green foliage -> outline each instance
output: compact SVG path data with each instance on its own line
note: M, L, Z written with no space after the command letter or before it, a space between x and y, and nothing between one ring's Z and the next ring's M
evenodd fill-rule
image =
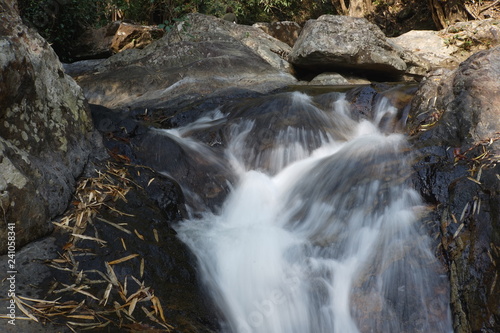
M98 1L64 0L19 0L18 5L23 19L25 23L35 28L52 45L56 52L67 48L82 32L86 26L95 25L105 20L101 17L102 7L102 3ZM69 52L57 52L65 60L69 60L70 56Z
M285 20L291 20L299 22L325 14L335 12L330 0L305 0L301 1L285 0L193 0L189 1L181 0L18 0L21 15L27 23L37 29L44 38L50 42L63 61L71 61L71 47L73 43L87 27L98 27L103 26L115 19L132 21L141 24L157 24L165 30L169 31L178 20L182 21L186 14L196 12L221 17L225 14L226 8L231 6L240 24L252 24L256 22L265 22Z

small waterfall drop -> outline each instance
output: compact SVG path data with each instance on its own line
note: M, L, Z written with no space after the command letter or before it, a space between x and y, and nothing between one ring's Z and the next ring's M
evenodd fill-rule
M384 126L398 111L382 99L374 113L374 119L355 121L349 117L348 106L341 94L328 110L318 109L307 95L291 92L283 98L290 101L290 111L277 117L294 117L300 108L312 110L304 119L320 119L324 127L315 134L295 121L275 131L271 143L265 143L265 151L249 151L249 147L263 147L255 133L262 133L258 119L240 119L227 127L226 158L239 180L218 213L206 212L199 218L183 221L177 228L180 237L197 256L202 279L224 316L223 331L238 333L278 333L451 332L447 279L432 252L430 240L418 223L418 211L422 204L418 194L409 185L408 178L412 171L407 160L411 158L404 135L383 133ZM269 129L276 119L266 123Z

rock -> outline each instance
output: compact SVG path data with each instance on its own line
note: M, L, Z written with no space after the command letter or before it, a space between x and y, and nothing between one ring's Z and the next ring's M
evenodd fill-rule
M476 21L458 22L441 31L417 30L408 32L390 40L401 47L419 56L429 62L433 69L444 68L455 68L473 54L473 53L496 46L500 44L500 33L499 20L490 19Z
M239 40L229 35L229 31L240 34L240 38L247 39L247 43L264 43L262 47L267 47L263 39L278 45L282 44L258 29L247 27L243 28L230 22L202 15L191 15L169 34L142 50L133 49L121 52L108 59L95 68L96 73L80 76L78 81L90 103L102 105L109 108L123 108L156 110L162 108L164 104L179 98L186 102L186 100L202 102L203 96L230 88L244 88L259 92L267 92L295 82L295 78L291 75L275 68ZM259 38L246 37L249 30L258 32ZM194 28L199 25L199 32Z
M429 62L434 70L441 67L450 68L456 67L459 63L459 61L453 54L459 50L457 46L446 43L444 39L440 37L439 32L427 30L413 30L397 37L391 39L394 43L418 55Z
M305 25L289 56L289 60L297 69L312 70L317 72L334 71L355 71L359 73L375 75L379 78L396 78L406 73L414 75L424 75L428 68L425 62L408 53L387 39L380 29L363 18L357 18L342 16L324 15L315 20L309 20Z
M268 34L277 39L287 44L292 48L299 36L299 35L302 28L298 23L290 21L278 21L280 22L264 23L257 23L253 24L253 26L261 29Z
M419 148L417 160L415 164L416 175L415 182L426 201L436 207L435 214L430 218L434 226L450 271L451 289L451 301L455 332L462 333L479 332L500 332L500 300L497 296L500 292L500 287L497 282L499 272L500 252L496 244L500 244L500 182L498 178L500 171L500 93L500 46L493 49L476 53L454 70L441 70L423 81L413 101L409 124L415 146Z
M148 45L154 40L161 38L165 32L155 26L145 26L116 21L97 29L90 29L83 33L81 37L78 39L73 47L72 57L76 60L107 58L113 54L132 48L137 48L141 49Z
M426 94L418 93L413 103L417 121L413 123L413 129L425 127L439 119L439 126L434 128L425 136L431 136L448 143L454 147L471 145L492 137L500 130L500 111L498 107L500 100L500 80L500 63L497 58L500 54L500 46L490 50L478 52L460 65L455 71L442 71L440 75L431 75L419 89ZM493 141L492 145L499 145Z
M314 85L343 85L351 83L345 78L341 75L337 73L331 73L327 72L319 75L309 82L309 84Z
M229 192L229 182L236 180L233 172L229 167L229 162L221 163L219 158L215 158L216 154L223 155L216 144L211 143L206 146L181 139L180 135L174 131L168 131L152 127L153 121L144 122L132 113L123 111L115 111L96 105L91 105L92 113L97 128L102 132L104 137L113 139L105 141L105 146L115 158L125 158L128 163L145 166L162 174L167 174L178 182L183 190L186 203L192 212L199 212L208 209L217 209L222 204L225 197Z
M257 54L274 67L281 71L289 72L291 68L287 60L287 56L291 49L289 45L267 34L258 28L250 26L236 24L211 16L194 13L186 16L186 20L179 22L176 26L173 34L169 34L169 38L186 40L186 37L196 40L202 41L213 40L220 40L225 36L229 36L250 48Z
M79 176L87 161L91 148L94 132L89 111L80 88L71 77L66 75L56 55L47 42L36 33L23 24L12 1L0 3L1 14L0 37L0 120L0 192L2 199L1 220L16 225L16 246L19 248L28 242L47 234L52 228L51 219L65 210L74 190L75 178ZM5 253L7 241L5 226L0 232L0 253Z
M42 300L46 297L46 292L50 285L47 281L50 281L52 274L51 270L44 262L49 260L58 259L56 240L52 235L33 242L24 247L16 253L16 266L17 274L15 274L15 292L18 297L21 296ZM4 321L4 325L2 332L10 333L27 332L48 332L46 331L66 333L72 332L69 328L51 323L46 323L42 326L38 321L28 320L15 319L15 325L7 324L7 320ZM0 258L0 269L4 272L11 271L8 266L9 262L9 255L2 255ZM9 280L5 280L0 285L0 291L3 295L8 296L10 285ZM22 312L16 308L16 314L18 317L23 316ZM8 299L3 303L7 305Z

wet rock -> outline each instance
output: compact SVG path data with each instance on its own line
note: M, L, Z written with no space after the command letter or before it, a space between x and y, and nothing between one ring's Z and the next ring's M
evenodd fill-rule
M427 201L437 207L432 220L438 231L437 236L441 243L443 255L448 263L451 284L451 301L455 332L463 333L476 332L496 332L500 330L500 302L498 298L499 288L497 281L499 270L500 252L498 246L500 239L499 209L500 205L500 182L498 178L500 171L500 110L499 105L500 75L500 47L491 50L478 52L460 65L455 71L439 71L423 82L413 102L409 120L414 145L419 148L419 157L414 165L416 172L415 184Z
M43 300L46 296L48 285L46 282L52 275L51 269L45 263L45 261L58 258L56 240L52 235L33 242L32 242L17 252L16 270L15 279L15 295L36 299ZM69 328L49 322L40 323L30 320L15 319L15 325L7 324L7 319L3 319L3 323L2 332L14 333L23 332L45 332L49 331L66 333L71 331ZM0 269L4 272L11 271L8 266L9 262L8 254L0 257ZM7 297L10 287L9 280L4 279L0 284L0 292ZM16 308L16 316L20 317L22 312ZM3 303L7 305L10 299Z
M238 142L231 152L241 161L246 160L249 168L263 170L272 174L281 169L286 165L308 154L329 139L345 139L342 135L342 127L351 125L349 120L341 117L334 121L321 109L317 107L309 96L298 92L276 94L229 103L220 110L227 115L228 120L222 129L224 141ZM234 135L241 132L248 133L243 137L236 139ZM293 153L288 152L285 148L294 147Z
M213 304L198 282L195 259L185 245L178 239L172 226L187 215L182 191L175 181L145 166L126 164L115 161L94 161L94 167L103 177L94 176L87 184L87 190L91 191L108 186L108 182L116 188L126 189L124 196L115 196L112 192L102 205L94 205L94 214L78 228L84 237L75 238L63 228L56 231L58 251L64 259L70 250L74 261L53 263L50 274L44 282L45 298L53 299L57 297L59 302L77 302L82 310L90 309L108 312L102 320L110 322L106 328L97 332L164 329L158 323L150 320L141 307L151 308L151 302L141 294L132 316L120 317L112 309L115 304L127 304L129 310L132 295L142 287L157 298L164 314L154 313L161 323L161 315L175 332L218 332L218 315ZM86 285L87 295L59 291L63 285ZM107 267L111 267L115 279L107 302L100 302L106 295L105 289L111 287L109 281L103 280L103 276L111 276ZM63 316L54 316L52 322L64 325L68 319ZM67 214L78 214L78 210L87 201L83 200ZM59 286L54 293L49 289L55 282ZM127 301L120 295L119 291L131 298ZM84 199L87 193L83 191L78 194ZM122 262L117 260L128 256L133 256ZM68 222L70 227L76 222Z
M342 16L324 15L315 20L309 20L305 25L289 56L289 60L297 69L313 70L319 72L341 70L346 71L350 70L363 71L364 75L375 74L379 77L396 78L406 73L418 75L424 75L428 68L426 63L417 57L410 54L388 40L379 28L363 18L357 18Z
M2 199L1 220L10 223L16 223L16 242L19 247L48 233L52 228L50 220L64 211L74 190L75 178L79 176L86 163L94 141L92 121L80 87L64 71L56 55L47 42L32 30L24 26L12 1L1 3L0 74L0 191ZM0 233L0 252L6 252L6 228L2 227Z
M207 208L215 211L222 203L229 191L229 187L235 176L227 163L222 163L220 158L216 158L216 154L221 155L223 154L217 145L199 143L189 139L184 139L178 132L151 127L140 117L136 117L131 113L112 110L96 105L92 105L92 114L97 127L107 139L105 145L112 157L137 165L143 165L161 174L168 175L174 179L182 186L189 209L194 213L203 211Z

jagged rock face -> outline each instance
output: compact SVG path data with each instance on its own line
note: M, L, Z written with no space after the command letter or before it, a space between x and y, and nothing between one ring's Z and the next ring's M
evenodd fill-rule
M405 51L388 40L380 29L363 18L357 18L342 16L324 15L315 20L309 20L305 25L289 56L289 60L295 67L318 71L345 70L356 70L374 74L389 76L398 76L406 73L420 75L424 74L427 69L427 64L423 61Z
M47 42L36 33L24 26L12 1L0 3L1 15L0 36L0 191L1 199L0 220L10 223L16 223L16 245L20 246L45 234L51 229L50 219L65 210L72 194L75 179L81 172L87 160L90 149L90 138L93 131L90 115L80 88L69 76L65 75L56 55ZM0 229L0 252L6 252L6 227Z
M426 200L437 207L433 218L438 238L441 242L443 252L449 266L451 285L451 300L455 332L463 333L478 332L500 332L500 287L498 280L500 269L500 179L500 46L490 50L477 53L464 62L455 71L445 70L435 73L423 82L413 102L409 125L415 146L419 148L419 158L415 165L417 186Z

